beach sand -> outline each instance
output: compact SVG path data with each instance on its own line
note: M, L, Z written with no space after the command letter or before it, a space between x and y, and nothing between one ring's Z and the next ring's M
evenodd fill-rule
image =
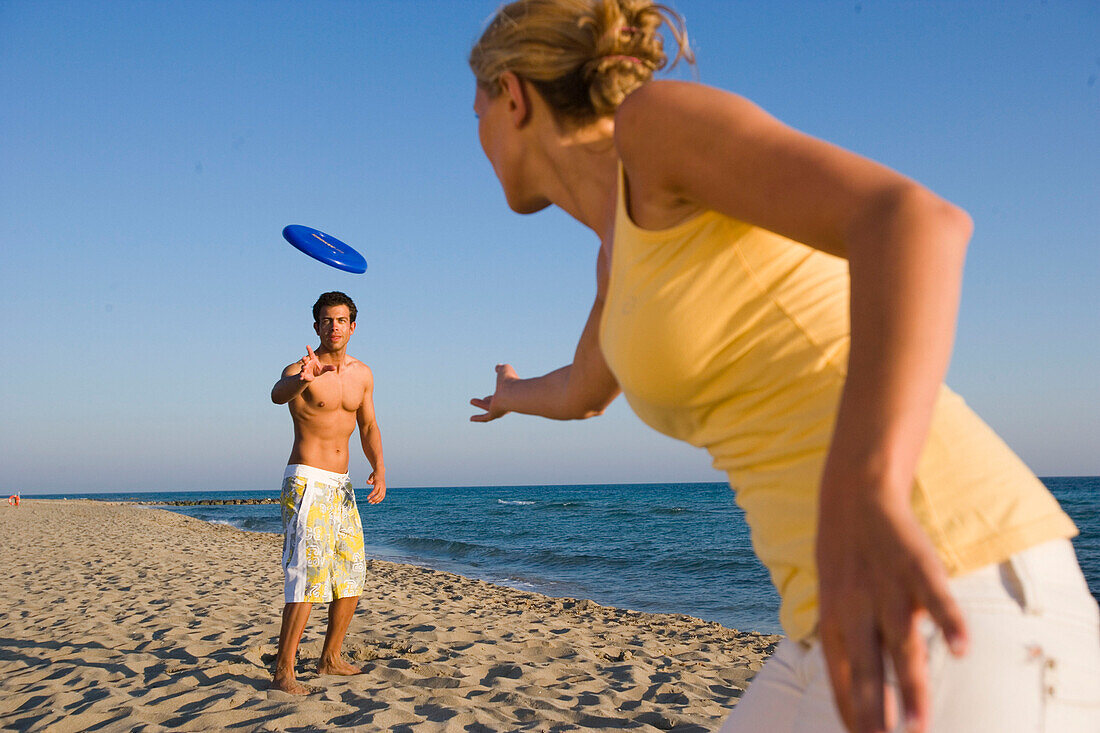
M298 678L317 692L302 698L267 689L275 653L282 601L281 538L208 523L160 509L81 500L55 501L25 499L20 507L0 510L0 730L321 730L339 728L406 731L715 730L780 638L738 631L682 615L647 614L519 591L419 567L379 561L368 562L367 586L345 641L345 657L365 670L356 677L319 676L314 672L324 633L327 606L315 606L299 652Z

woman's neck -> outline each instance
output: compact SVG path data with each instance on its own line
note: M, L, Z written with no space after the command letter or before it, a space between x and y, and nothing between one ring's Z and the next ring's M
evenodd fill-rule
M618 157L613 138L613 119L606 117L583 126L562 130L555 126L544 133L543 146L547 163L543 189L548 199L574 218L595 232L603 240L610 236L613 223L618 183Z

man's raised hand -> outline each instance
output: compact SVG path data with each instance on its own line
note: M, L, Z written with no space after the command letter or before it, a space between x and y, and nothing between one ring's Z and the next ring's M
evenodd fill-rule
M300 367L299 377L301 381L307 382L311 382L316 378L327 372L336 370L336 367L332 365L322 365L309 345L307 345L307 355L302 357L299 361Z

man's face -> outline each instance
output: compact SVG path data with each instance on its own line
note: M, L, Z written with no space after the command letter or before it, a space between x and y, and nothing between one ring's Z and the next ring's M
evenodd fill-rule
M320 312L319 319L314 325L315 331L320 338L323 346L329 350L338 350L345 347L348 341L355 330L356 324L351 321L349 308L344 305L324 306Z

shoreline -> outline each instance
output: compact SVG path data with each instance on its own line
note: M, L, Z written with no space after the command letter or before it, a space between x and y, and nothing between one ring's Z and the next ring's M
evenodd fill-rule
M313 673L325 627L324 609L315 609L303 637L298 667L300 681L318 691L302 699L267 689L282 607L281 536L215 524L164 509L102 501L27 498L20 507L0 513L0 576L14 601L0 613L0 727L21 730L78 730L102 724L104 730L189 730L232 726L250 730L350 727L368 730L404 726L409 730L669 729L701 731L717 728L781 637L738 631L681 614L653 614L603 606L585 599L554 598L424 567L368 560L367 587L346 638L345 655L365 673L354 677L319 677Z
M383 507L359 502L369 558L414 564L550 596L588 598L601 604L655 613L683 613L734 628L782 634L778 619L779 598L769 574L753 553L749 528L726 483L702 485L665 484L531 488L502 486L489 490L450 489L392 491ZM282 533L279 504L263 505L161 506L200 519L252 531ZM114 501L227 500L278 496L275 492L213 491L199 495L168 492L137 497L106 495L86 497Z

